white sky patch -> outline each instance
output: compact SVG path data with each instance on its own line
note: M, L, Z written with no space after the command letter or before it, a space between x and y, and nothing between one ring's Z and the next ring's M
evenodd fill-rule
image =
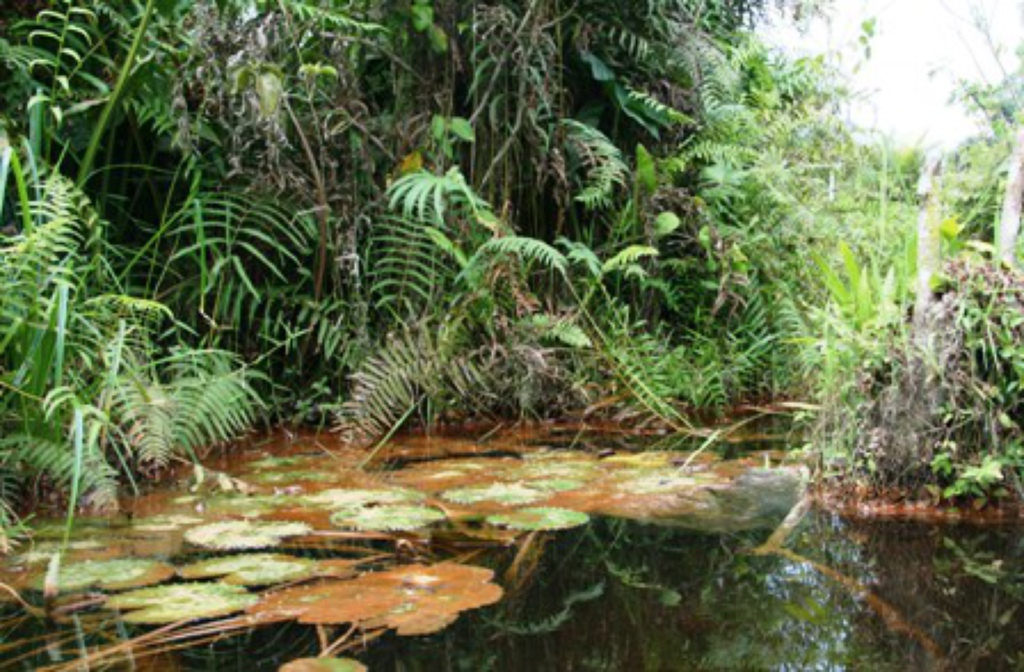
M860 99L850 108L851 121L860 127L893 136L898 142L933 147L950 147L980 130L976 121L969 118L962 105L950 101L958 80L997 82L1016 70L1020 59L1016 51L1024 42L1024 0L835 0L828 20L817 20L803 33L790 25L776 24L762 31L767 40L799 55L815 55L828 52L835 54L843 71L849 74ZM875 35L870 41L871 56L867 58L859 41L865 20L875 19Z

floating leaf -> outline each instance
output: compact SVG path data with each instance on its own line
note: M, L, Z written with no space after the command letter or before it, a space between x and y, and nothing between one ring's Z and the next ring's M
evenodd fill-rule
M622 492L637 495L663 494L683 490L692 490L701 484L701 481L693 477L680 475L673 471L661 471L628 479L618 485L618 489Z
M251 482L271 485L299 483L306 482L310 483L317 482L330 482L338 479L338 475L330 472L307 470L303 471L268 471L249 474L245 477Z
M183 527L199 524L205 522L205 519L193 516L183 515L162 515L146 518L140 518L133 521L131 527L132 531L149 532L169 532L177 530Z
M95 588L110 590L123 590L153 585L164 581L175 575L174 567L159 561L141 558L120 558L111 560L89 560L61 565L56 583L60 592L67 592ZM46 579L45 572L40 572L32 582L32 586L42 591Z
M278 672L367 672L368 668L355 660L347 658L342 659L334 658L305 658L292 661L280 667Z
M275 469L281 467L288 467L297 466L310 460L306 457L292 456L270 456L249 463L247 466L251 469Z
M368 531L408 531L420 529L445 519L445 513L433 507L410 505L394 505L392 506L366 507L341 510L331 516L331 523L339 527Z
M106 602L107 608L128 611L123 617L126 622L157 625L181 621L212 618L227 615L247 609L260 600L257 596L250 593L243 587L221 583L183 583L137 590L115 596Z
M536 480L529 481L529 487L551 493L572 491L584 487L586 484L582 481L569 478L545 478Z
M241 516L247 518L254 518L288 506L293 502L289 498L278 496L249 496L232 494L230 495L221 495L205 500L203 505L208 512L215 513Z
M589 516L584 513L568 509L549 507L537 507L524 509L508 513L488 516L485 521L492 525L525 531L546 530L561 530L568 529L586 524L589 520Z
M404 566L389 571L365 574L353 580L283 590L267 596L248 611L264 620L296 619L303 623L320 625L350 623L365 629L382 627L396 629L399 635L419 635L437 632L456 620L460 612L492 604L500 599L503 593L500 587L492 582L493 572L487 569L451 563L442 563L434 566L414 565Z
M65 546L59 542L42 542L34 545L33 549L17 556L17 562L30 565L48 562L55 554L65 551L90 551L106 548L106 544L97 540L87 539L89 540L72 540Z
M385 505L421 502L425 497L422 493L412 490L398 488L374 490L360 489L329 489L301 497L303 503L330 509L349 509L374 505Z
M266 586L309 578L318 574L318 563L313 560L278 554L246 554L205 560L183 567L179 572L184 579L195 579L223 577L223 583L247 586Z
M217 550L235 550L264 548L279 545L285 537L306 535L313 530L308 524L293 522L246 521L223 521L192 528L185 533L185 540L194 545Z
M548 493L517 483L495 483L490 485L470 487L450 490L443 493L444 498L459 504L474 504L484 502L493 502L510 505L527 504L536 502L548 498Z

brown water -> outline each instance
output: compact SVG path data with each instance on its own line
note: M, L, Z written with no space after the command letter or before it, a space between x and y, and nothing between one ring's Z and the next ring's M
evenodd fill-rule
M668 442L652 446L674 456L659 462L631 462L631 451L662 440L561 429L495 436L483 441L402 439L379 456L388 470L366 477L348 472L351 456L327 439L302 436L291 442L266 443L214 467L238 476L257 473L297 473L295 464L254 470L251 464L265 453L303 458L337 479L310 483L272 482L257 487L279 492L310 492L372 484L393 487L454 479L451 485L481 484L480 475L451 474L471 453L493 481L531 464L523 455L539 452L560 462L584 462L601 471L587 486L551 494L543 503L590 512L590 524L561 531L526 533L492 528L479 517L519 507L500 504L457 505L432 491L428 500L445 509L447 521L416 532L345 532L340 537L311 535L291 538L274 551L311 559L376 557L363 571L453 560L492 570L505 595L495 604L463 612L453 624L433 635L402 637L380 627L351 632L342 647L372 670L785 670L1024 669L1024 542L1020 526L850 520L811 511L789 537L785 553L762 556L750 552L766 540L799 495L781 472L764 469L785 461L778 438L760 436L693 457L694 442ZM86 669L78 662L93 655L89 669L274 670L287 661L316 654L349 631L348 626L318 628L286 620L252 628L233 619L198 636L200 625L182 625L154 644L141 639L155 627L126 623L121 615L97 605L64 613L57 623L26 616L23 609L9 605L0 624L0 669ZM200 510L179 491L154 493L128 504L136 520L95 521L92 538L106 539L100 549L81 549L79 554L157 557L180 568L201 558L226 554L183 544L181 530L138 535L138 518L171 512L229 519L235 515ZM309 522L318 529L332 527L322 512L273 510L263 518ZM603 481L652 484L651 469L657 470L656 492L624 497ZM117 655L94 657L120 645ZM26 598L38 603L38 594L25 590ZM86 525L76 538L90 539Z

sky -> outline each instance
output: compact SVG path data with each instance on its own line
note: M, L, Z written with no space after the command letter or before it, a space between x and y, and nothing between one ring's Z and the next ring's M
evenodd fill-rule
M1024 0L833 0L829 20L818 19L801 31L788 24L778 23L765 29L767 39L797 54L811 55L828 52L839 53L841 68L850 76L862 99L851 108L851 118L859 127L881 131L908 145L920 142L926 148L949 148L979 130L959 104L949 102L958 80L998 82L1018 67L1017 48L1024 43ZM874 18L875 28L868 56L859 41L864 22Z

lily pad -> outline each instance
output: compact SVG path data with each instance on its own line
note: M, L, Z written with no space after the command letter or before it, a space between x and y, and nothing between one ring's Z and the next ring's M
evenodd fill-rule
M62 543L54 541L45 541L35 544L29 551L17 556L17 562L29 565L44 563L48 562L54 555L62 551ZM63 551L91 551L105 548L106 544L97 540L85 539L87 540L72 540L64 547Z
M444 498L459 504L475 504L485 502L492 502L510 505L530 504L548 498L550 494L518 483L495 483L487 486L476 486L450 490L441 494Z
M141 558L121 558L110 560L89 560L61 565L57 585L61 592L68 592L94 588L109 590L123 590L158 584L176 575L174 568L167 564L159 561ZM32 585L39 590L43 589L46 578L46 572L40 572L33 578Z
M301 483L331 482L337 480L338 475L330 472L308 470L310 471L269 471L247 474L245 478L249 481L269 485Z
M254 518L289 506L292 502L288 497L267 495L263 496L250 496L231 494L216 496L206 500L203 505L207 511L213 513L233 515L245 518Z
M437 632L456 620L461 612L495 603L503 594L501 587L492 583L493 572L487 569L453 563L442 563L434 566L410 565L383 572L365 574L353 580L285 590L271 594L248 611L264 619L296 619L303 623L320 625L350 623L365 629L382 628L395 629L399 635L419 635Z
M259 598L240 586L221 583L183 583L137 590L115 596L105 603L108 608L127 611L123 618L126 622L156 625L188 620L194 620L220 617L244 610L258 602Z
M265 548L279 545L285 537L306 535L312 531L311 527L305 523L291 522L247 521L223 521L192 528L183 535L186 541L197 546L219 550L237 550Z
M393 505L389 506L367 507L341 510L331 516L331 523L339 527L368 531L408 531L421 529L446 518L445 514L437 508L414 505Z
M142 518L134 520L131 526L132 531L149 532L171 532L189 526L199 524L205 522L205 519L194 516L182 515L161 515L147 518Z
M206 560L183 567L179 572L184 579L197 579L223 577L222 582L229 584L248 586L266 586L309 578L318 574L318 563L313 560L278 554L245 554Z
M249 463L247 467L251 469L274 469L282 467L291 467L300 465L309 460L305 457L295 456L269 456Z
M425 499L424 495L417 491L400 488L384 489L344 489L338 488L325 490L302 497L303 503L335 510L378 505L406 504L419 502Z
M534 480L528 483L529 487L551 493L564 492L581 489L587 485L582 481L569 478L542 478L544 479Z
M586 524L589 520L589 516L585 513L568 509L549 507L537 507L524 509L508 513L488 516L485 521L492 525L525 531L550 530L561 530L568 529Z
M671 493L682 490L692 490L702 485L701 481L690 476L680 475L673 470L659 471L631 478L620 483L617 488L622 492L634 495L651 495Z
M368 672L368 668L357 661L349 658L305 658L292 661L280 667L278 672Z

